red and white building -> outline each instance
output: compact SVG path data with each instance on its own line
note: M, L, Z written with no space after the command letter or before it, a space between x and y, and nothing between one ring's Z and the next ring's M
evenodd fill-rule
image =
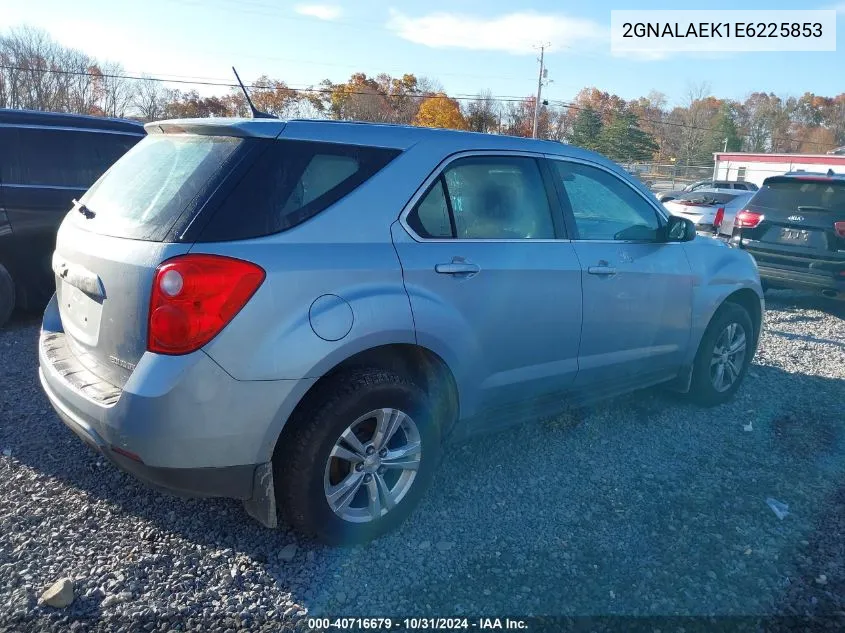
M836 173L845 173L845 155L815 154L780 154L729 152L719 152L714 154L715 163L713 176L714 180L745 181L761 186L765 178L786 173L792 171L825 172L831 169Z

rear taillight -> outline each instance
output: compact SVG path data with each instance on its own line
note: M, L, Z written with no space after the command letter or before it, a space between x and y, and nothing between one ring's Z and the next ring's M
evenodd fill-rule
M714 219L713 224L715 228L719 228L724 220L725 209L721 206L717 211Z
M845 221L834 222L834 230L837 236L841 238L845 239Z
M737 214L734 225L737 228L754 228L758 226L763 219L764 215L746 210L742 210Z
M227 257L203 254L189 254L168 260L157 268L152 289L149 316L147 349L152 352L175 355L193 352L212 340L244 306L257 290L265 278L265 271L255 264Z

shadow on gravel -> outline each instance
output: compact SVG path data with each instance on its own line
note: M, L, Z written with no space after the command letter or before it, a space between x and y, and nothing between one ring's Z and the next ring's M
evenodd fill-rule
M173 536L206 549L202 556L246 557L260 566L277 588L314 615L458 614L635 615L804 613L808 599L814 614L841 609L845 568L842 540L845 469L841 409L845 396L843 381L786 372L774 367L755 365L735 403L705 411L657 391L639 393L543 424L526 425L450 448L432 488L420 508L400 531L362 548L331 550L297 538L288 529L266 530L247 517L238 503L224 500L184 500L151 491L92 452L60 423L39 391L17 423L26 424L28 416L47 416L49 432L29 435L25 445L15 447L15 460L111 504L113 515L142 520L137 539L148 556L137 576L154 583L156 566L174 567L168 544ZM780 522L764 502L771 495L789 504L791 514ZM81 614L96 617L100 596L80 600ZM36 528L20 515L5 524L18 531ZM395 578L399 569L403 580L387 593L380 579ZM291 561L281 551L292 542L299 546ZM96 515L85 523L92 532L101 528ZM827 586L816 582L819 574L827 574ZM229 587L236 592L239 580L234 574Z
M813 337L813 336L797 334L770 329L766 332L771 335L780 336L788 339L819 344L828 345L845 349L845 343L828 339Z
M40 324L42 316L41 313L25 311L15 311L10 320L0 330L0 332L12 332L18 330L27 329Z
M845 300L836 300L825 297L819 294L803 293L799 291L787 290L768 290L765 295L767 309L777 309L789 312L797 310L818 310L837 317L845 320ZM806 315L796 315L786 321L801 322L820 321L821 317Z

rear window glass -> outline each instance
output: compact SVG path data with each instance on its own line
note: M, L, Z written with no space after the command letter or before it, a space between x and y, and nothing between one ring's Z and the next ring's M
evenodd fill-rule
M143 137L107 132L38 128L11 128L6 131L1 147L13 149L4 153L0 178L4 183L29 186L56 187L87 189L116 161Z
M293 140L279 140L272 143L229 194L202 231L201 240L205 242L244 239L268 235L286 230L303 222L337 202L374 175L400 153L399 150L351 145Z
M751 202L755 207L759 207L778 210L792 211L802 207L811 207L835 211L845 211L845 182L829 182L793 180L776 181L768 183L757 192Z
M112 167L80 200L94 216L87 218L82 214L71 214L73 221L87 230L117 237L157 241L161 241L186 209L190 206L198 204L209 184L223 170L243 140L231 137L181 135L152 135L145 138Z
M736 198L738 194L717 192L697 191L699 192L688 193L678 197L677 201L686 201L695 204L709 205L716 204L724 204L729 202Z

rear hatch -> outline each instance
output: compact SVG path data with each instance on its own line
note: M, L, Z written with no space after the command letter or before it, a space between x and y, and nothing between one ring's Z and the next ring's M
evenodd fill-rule
M166 259L188 252L192 244L185 237L187 228L198 220L202 210L240 163L246 162L250 144L259 140L227 135L209 126L210 133L194 134L181 129L171 135L155 130L112 166L70 210L60 227L53 263L57 287L57 300L67 344L73 354L91 373L117 387L123 387L147 346L147 324L152 284L157 266Z
M809 176L781 176L769 178L746 206L750 221L737 230L742 240L742 246L752 253L759 265L827 276L840 276L845 267L845 179L839 177Z

